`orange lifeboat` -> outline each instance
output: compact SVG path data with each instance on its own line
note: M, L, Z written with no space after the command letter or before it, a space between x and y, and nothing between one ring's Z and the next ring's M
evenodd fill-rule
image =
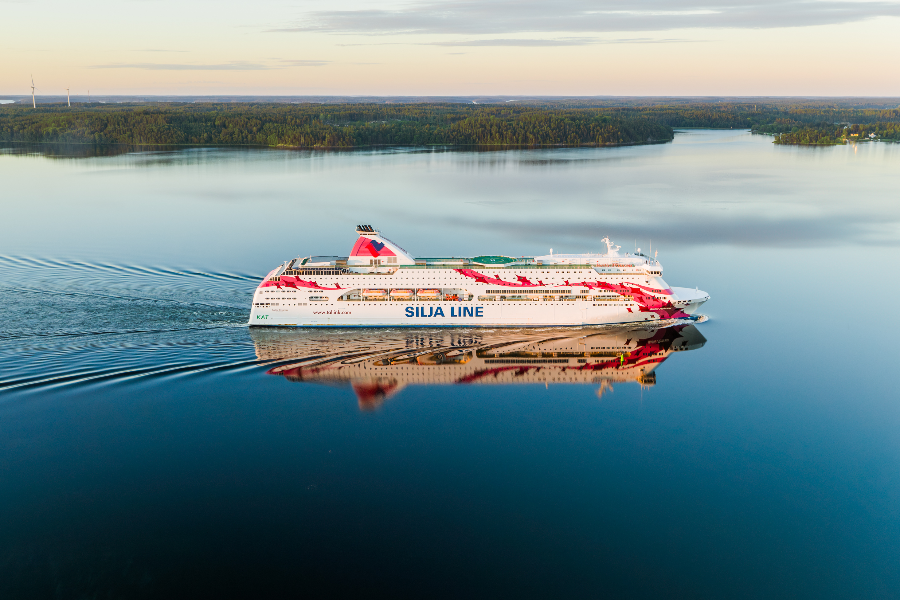
M420 289L416 292L419 298L428 299L439 299L441 296L441 291L438 289Z
M394 289L390 291L390 297L393 299L408 299L413 297L416 293L411 289Z
M387 298L388 294L387 290L383 289L365 289L362 293L362 297L366 299L382 299Z

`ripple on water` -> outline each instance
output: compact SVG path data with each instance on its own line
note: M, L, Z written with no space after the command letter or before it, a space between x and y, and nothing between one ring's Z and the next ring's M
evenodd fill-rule
M0 334L0 390L31 389L49 386L74 385L111 378L148 377L184 370L203 370L253 360L253 347L244 330L252 293L261 276L240 273L210 272L189 269L14 256L0 256L0 309L4 325Z

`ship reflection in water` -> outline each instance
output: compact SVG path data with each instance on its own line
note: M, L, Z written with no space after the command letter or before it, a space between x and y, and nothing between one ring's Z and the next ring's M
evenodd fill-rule
M667 327L652 327L603 329L543 328L539 330L383 330L318 330L250 329L259 360L279 362L267 372L292 381L331 384L349 383L357 395L361 409L374 409L409 384L554 384L571 383L599 385L598 395L611 388L613 383L635 382L643 386L656 385L656 368L673 353L701 348L706 340L694 325L678 324Z

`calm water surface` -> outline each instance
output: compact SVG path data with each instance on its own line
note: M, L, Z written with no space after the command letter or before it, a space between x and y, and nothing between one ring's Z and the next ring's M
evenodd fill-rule
M775 147L769 138L731 131L690 131L663 146L482 152L410 149L337 153L196 149L78 158L20 147L0 149L0 595L10 598L395 597L895 598L900 584L900 400L896 385L896 299L900 294L900 146L876 143L824 149ZM670 285L699 287L711 293L704 324L660 330L249 330L245 326L251 294L260 277L287 257L349 252L358 223L371 223L418 256L598 251L606 234L628 249L658 250ZM592 371L514 365L519 353L573 355L588 347L604 359Z

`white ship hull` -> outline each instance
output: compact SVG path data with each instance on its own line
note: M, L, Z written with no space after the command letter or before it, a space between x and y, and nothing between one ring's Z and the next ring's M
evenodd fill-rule
M602 255L561 255L518 259L494 256L467 259L414 259L370 228L360 230L361 235L350 258L327 257L296 259L272 271L255 291L249 322L251 326L314 327L536 327L647 323L690 317L709 297L704 291L669 287L662 278L662 266L643 255L619 255L615 251Z
M251 314L250 325L259 326L327 327L522 327L575 326L656 322L667 319L654 313L635 312L633 305L594 306L595 302L573 301L556 306L522 306L514 303L488 302L451 303L409 302L372 302L354 306L336 306L332 303L301 306L285 305L264 310L258 310ZM707 298L703 297L684 305L682 312L692 316ZM406 308L413 308L412 316L407 315Z

